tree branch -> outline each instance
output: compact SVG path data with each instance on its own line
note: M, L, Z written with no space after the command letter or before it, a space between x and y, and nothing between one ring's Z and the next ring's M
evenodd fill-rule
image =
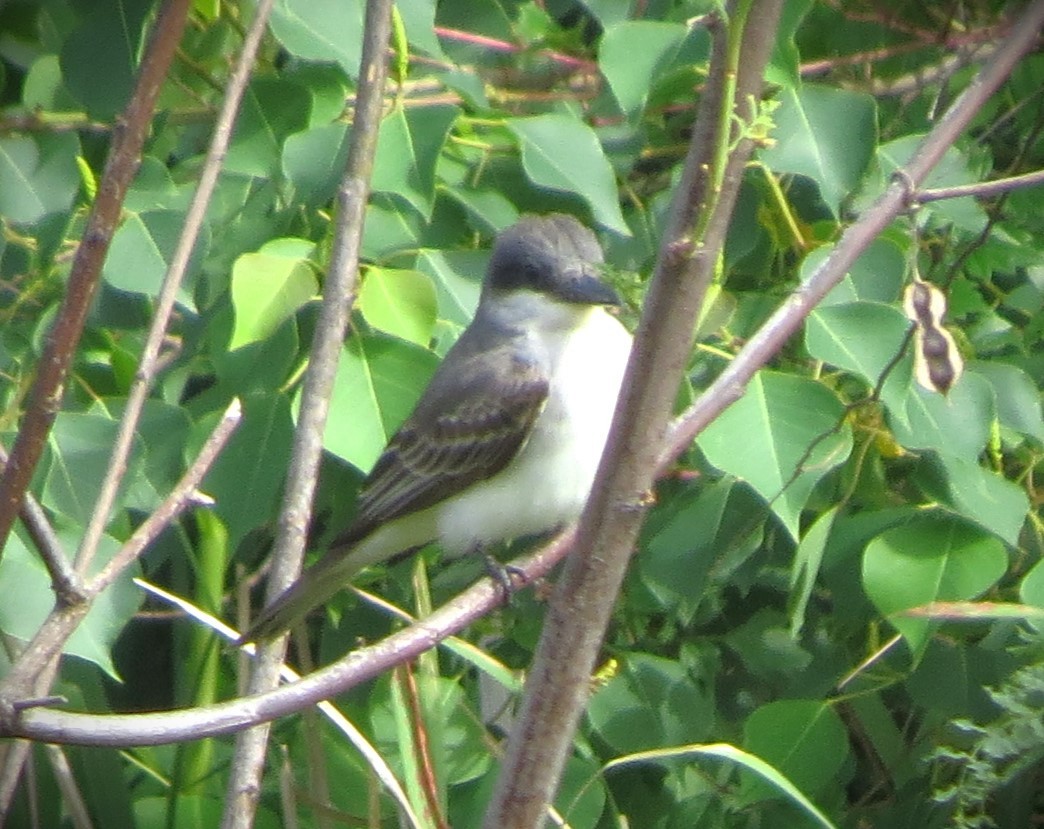
M842 279L861 253L905 207L920 185L984 104L1010 74L1016 63L1035 43L1044 20L1044 0L1036 0L1011 27L1009 36L996 50L975 79L957 99L923 141L907 166L896 175L890 187L857 221L846 229L830 254L808 280L769 318L695 403L672 423L658 466L662 472L720 412L741 396L748 381L786 342L821 299Z
M373 645L357 650L298 682L270 692L202 708L153 714L94 715L39 708L24 711L19 717L0 718L0 737L17 737L48 742L112 746L156 745L229 733L264 720L286 716L374 677L396 664L409 660L483 616L501 600L500 589L484 579L425 619ZM899 180L843 234L836 247L796 298L787 301L694 405L670 425L658 464L661 471L686 449L701 428L741 394L747 381L782 345L812 307L812 302L842 280L849 267L875 235L904 209L908 186ZM1012 29L1010 37L924 141L908 168L911 181L922 180L989 96L993 94L1019 58L1031 46L1044 20L1044 0L1036 0ZM540 550L518 561L530 581L547 574L569 550L576 533L571 528Z
M200 176L175 249L156 300L156 307L136 373L128 394L109 463L89 522L77 552L76 569L84 577L95 554L124 476L141 413L159 368L159 356L171 314L209 205L231 138L234 124L266 26L272 0L260 4L227 84Z
M979 182L971 184L919 190L914 194L913 199L916 203L927 203L947 199L971 196L979 198L988 198L1026 187L1032 187L1044 184L1044 169L1027 173L989 181Z
M495 791L483 825L492 829L541 826L547 805L551 803L587 697L591 675L645 510L663 435L691 348L696 318L714 274L740 184L741 173L754 145L740 131L755 115L751 108L761 98L762 74L774 41L781 1L757 3L757 15L749 16L752 0L728 2L722 19L712 26L713 43L711 61L682 178L671 209L606 451L592 494L579 523L576 550L566 562L549 611L527 683L521 711L511 733Z
M82 333L85 321L120 214L127 190L136 172L159 92L184 28L191 0L172 0L162 6L139 70L134 92L115 130L110 152L83 236L74 258L64 298L48 335L29 397L26 412L0 481L0 557L58 411L69 366Z
M486 615L503 600L502 588L486 577L424 619L376 643L355 650L334 663L290 684L267 692L200 708L145 714L94 715L43 708L26 710L16 717L0 718L0 737L22 737L49 742L101 746L159 745L232 733L257 724L286 716L339 694L435 647L439 642ZM525 571L527 583L547 575L571 548L576 532L570 528L539 550L515 562Z
M355 110L346 169L337 192L338 220L331 261L306 373L287 482L273 552L267 590L269 602L300 575L330 399L350 309L354 299L363 228L382 109L387 49L391 33L391 0L368 0ZM261 789L260 781L269 732L267 724L238 734L222 824L225 829L247 829L252 825ZM260 647L247 690L254 694L276 687L286 648L286 636Z
M0 682L0 724L7 717L17 713L20 701L29 695L35 676L60 655L63 646L89 611L92 603L103 590L141 554L147 544L192 503L198 486L240 419L239 400L234 400L208 438L196 459L161 505L141 524L108 564L84 589L81 599L69 604L61 597L9 672ZM36 694L46 693L37 687Z
M43 508L33 495L27 492L24 497L20 513L22 522L47 569L52 581L52 587L57 595L78 596L82 594L83 587L80 579L73 568ZM8 460L7 451L0 445L0 472Z

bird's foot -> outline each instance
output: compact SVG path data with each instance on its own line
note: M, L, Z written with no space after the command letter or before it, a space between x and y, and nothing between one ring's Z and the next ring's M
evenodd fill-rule
M517 589L513 577L517 577L524 586L526 582L526 574L522 569L510 564L504 564L497 560L494 556L487 554L484 558L487 573L503 591L506 602L510 604Z

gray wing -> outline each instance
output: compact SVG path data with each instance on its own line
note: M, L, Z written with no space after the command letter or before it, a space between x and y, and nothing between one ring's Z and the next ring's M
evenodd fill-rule
M547 400L549 384L546 371L507 348L492 353L474 354L441 376L437 374L410 417L393 436L364 483L359 496L356 520L331 546L337 548L352 544L390 520L434 505L501 471L521 450Z

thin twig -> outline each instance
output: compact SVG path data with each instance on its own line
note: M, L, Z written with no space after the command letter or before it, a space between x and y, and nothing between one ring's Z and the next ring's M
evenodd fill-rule
M126 192L136 172L157 99L185 25L190 0L172 0L162 7L140 67L134 91L122 118L116 126L110 151L95 200L71 268L65 295L48 335L29 397L25 415L0 482L0 557L60 407L62 392L71 361L81 336L88 311L99 280L102 266L118 222Z
M957 99L919 146L914 156L881 197L853 224L846 229L830 254L807 281L769 318L695 403L673 422L658 465L660 470L665 469L719 413L741 396L748 381L786 342L822 298L841 280L858 257L892 220L904 210L912 194L987 101L1010 74L1016 63L1035 43L1044 20L1044 0L1035 0L1012 26L1007 40L1001 43L975 79Z
M87 589L90 596L96 596L112 583L132 562L138 558L147 546L187 508L196 502L198 488L206 474L224 447L241 420L242 412L240 401L236 397L229 405L201 448L196 458L161 504L137 527L132 535L98 573L88 582Z
M85 802L67 757L61 747L53 744L45 745L45 751L62 796L64 808L68 813L70 821L75 829L92 829L93 825Z
M65 597L67 601L75 601L82 597L83 586L68 557L43 508L32 494L26 492L20 512L20 517L51 578L53 588L57 595ZM6 450L0 445L0 472L8 460Z
M971 196L979 198L988 198L1006 193L1020 188L1038 186L1044 183L1044 170L1039 170L1028 173L984 182L948 187L919 190L912 197L915 203L925 203L947 199Z
M195 490L240 420L239 400L234 400L208 438L196 459L163 502L137 529L106 566L85 586L83 600L75 603L58 602L37 631L10 671L0 682L0 719L17 716L19 704L29 696L34 676L59 655L68 639L86 616L97 596L117 578L161 531L193 502ZM46 691L37 691L38 696Z
M345 172L337 192L338 221L329 269L306 374L285 491L273 553L267 593L269 601L300 575L329 404L350 308L354 299L365 212L383 105L383 91L387 70L386 55L391 33L391 0L368 0L355 111ZM269 734L268 724L238 734L222 820L222 829L248 829L252 826L261 790L260 781ZM249 693L257 693L276 687L286 648L286 636L261 647L248 684Z
M236 115L243 97L267 22L272 0L266 0L259 7L227 84L224 99L214 127L205 161L176 246L157 297L154 314L135 376L130 388L106 473L93 511L77 552L76 567L81 576L85 574L95 554L124 476L141 414L157 372L159 356L171 314L209 205L231 137Z

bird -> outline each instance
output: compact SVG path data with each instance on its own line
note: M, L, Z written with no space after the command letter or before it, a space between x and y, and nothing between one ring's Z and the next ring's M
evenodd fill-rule
M360 488L354 521L299 578L262 610L236 644L268 640L280 635L339 592L361 569L438 541L445 554L479 553L496 543L547 532L576 521L587 501L608 435L632 345L632 335L611 311L621 303L617 293L599 277L605 259L594 232L570 215L526 215L500 232L494 243L474 317L445 356L409 417L397 429Z

